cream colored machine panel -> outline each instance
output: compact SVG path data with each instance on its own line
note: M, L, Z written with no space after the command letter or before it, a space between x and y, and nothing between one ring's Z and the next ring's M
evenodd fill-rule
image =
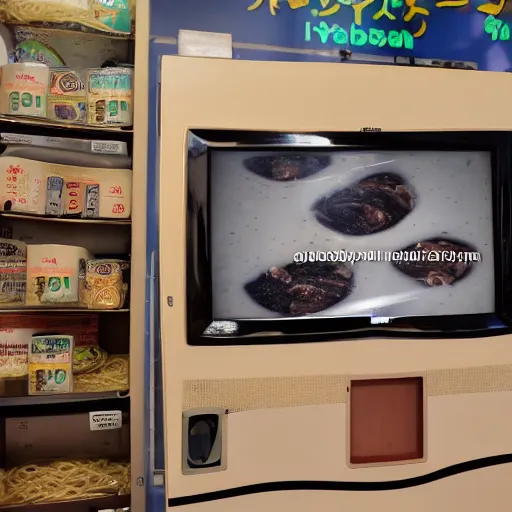
M160 164L160 278L166 441L166 483L169 508L184 512L326 511L369 510L434 512L460 509L469 512L505 509L512 477L512 438L509 427L512 415L512 336L452 340L404 340L381 339L323 343L222 347L187 346L186 334L186 177L187 129L261 130L290 132L347 131L375 128L385 131L512 131L512 103L499 102L499 114L489 101L504 97L512 87L511 74L356 65L255 62L168 56L162 59L162 85ZM359 381L371 378L410 378L422 385L417 392L411 387L406 397L422 396L423 406L414 420L423 437L422 453L411 451L415 440L404 440L401 449L411 452L408 464L366 464L364 456L351 460L348 454L350 422L347 416ZM207 462L222 456L222 463L213 471L183 471L183 443L187 444L185 422L192 412L204 418L193 427L199 431L218 414L220 444Z

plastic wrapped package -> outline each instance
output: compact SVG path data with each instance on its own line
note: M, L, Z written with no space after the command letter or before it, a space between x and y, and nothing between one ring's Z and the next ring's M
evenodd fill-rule
M131 209L131 193L132 171L127 169L91 168L78 165L63 165L37 161L33 159L8 156L0 156L0 209L12 212L41 215L45 215L47 208L47 199L54 200L53 185L49 188L53 193L48 195L48 180L52 181L57 177L62 179L64 183L60 195L64 204L68 195L64 196L64 189L68 190L66 183L75 184L84 189L89 185L96 185L97 215L101 218L107 218L126 219L130 217ZM81 205L76 202L73 215L78 217L83 210L84 200ZM33 149L28 147L26 152L33 153ZM88 198L84 197L86 203Z
M111 462L104 459L94 461L57 461L46 464L31 464L0 471L0 506L27 503L44 503L94 498L112 495L122 495L130 493L130 467L128 463Z
M132 125L133 119L133 69L126 67L105 67L107 68L88 69L87 74L87 123L91 125L126 126Z
M21 304L25 301L26 281L27 257L27 247L24 242L0 238L0 304Z
M76 375L92 372L99 369L106 363L108 356L107 352L100 348L101 347L91 345L89 346L75 347L73 355L73 374Z
M86 98L85 81L81 72L70 69L64 68L50 69L49 90L47 112L48 119L65 122L82 123L86 123Z
M97 347L98 337L98 315L69 315L21 315L5 315L0 324L0 378L11 378L26 377L28 373L28 355L29 345L33 336L39 333L52 334L67 333L73 336L75 343L75 349Z
M129 268L129 263L121 260L104 260L101 259L88 261L86 270L85 279L81 281L80 302L86 305L90 309L118 309L122 308L125 302L128 289L128 285L125 280L125 275Z
M16 24L40 26L64 29L106 33L124 36L129 36L132 32L133 18L135 6L135 0L0 0L0 21L11 24Z

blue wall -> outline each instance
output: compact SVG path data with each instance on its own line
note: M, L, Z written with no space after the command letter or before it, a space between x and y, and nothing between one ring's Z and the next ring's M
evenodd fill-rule
M339 45L332 42L322 45L316 36L310 43L304 40L305 22L336 24L348 31L354 20L354 8L340 3L350 0L309 0L309 6L292 10L286 0L280 0L281 7L274 16L270 13L269 0L263 0L263 5L252 11L246 10L254 0L189 0L185 1L171 0L151 0L151 35L163 37L177 37L179 29L188 29L231 33L235 42L262 44L296 48L323 49L347 48L355 52L382 55L400 54L428 58L475 61L482 70L504 71L512 68L512 41L492 41L491 35L484 31L484 24L487 14L477 11L478 7L486 4L486 0L476 0L463 7L436 7L434 0L417 0L416 5L429 11L428 17L418 13L409 23L402 20L409 9L405 4L407 0L375 0L362 11L362 28L367 30L371 27L387 30L407 30L414 34L425 20L427 28L422 37L414 38L414 50L394 50L388 47L380 48L368 45L359 48L349 44ZM312 60L293 56L280 54L278 59L270 52L258 55L251 51L235 52L235 58L283 60ZM321 2L328 3L327 7L338 4L340 8L336 13L325 17L313 16L312 9L322 11ZM377 21L372 18L382 8L383 2L389 3L389 12L397 18L393 21L384 16ZM512 24L512 17L499 15L503 21ZM392 3L404 3L403 7L391 8Z

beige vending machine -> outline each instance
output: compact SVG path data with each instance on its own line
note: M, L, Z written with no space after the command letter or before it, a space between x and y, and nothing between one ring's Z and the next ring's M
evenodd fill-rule
M164 56L161 63L160 168L159 182L160 276L168 508L181 512L281 512L400 511L429 512L507 510L512 479L511 199L510 180L512 104L504 100L512 86L511 74L385 66L268 62Z

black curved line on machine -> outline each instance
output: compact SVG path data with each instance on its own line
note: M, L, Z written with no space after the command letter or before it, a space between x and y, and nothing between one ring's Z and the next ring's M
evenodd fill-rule
M423 475L406 479L376 482L338 481L284 481L261 483L206 493L168 499L168 507L175 507L214 501L254 494L282 491L305 490L330 491L350 491L363 492L396 490L425 485L452 476L467 472L499 465L512 463L512 453L477 459L460 463Z

